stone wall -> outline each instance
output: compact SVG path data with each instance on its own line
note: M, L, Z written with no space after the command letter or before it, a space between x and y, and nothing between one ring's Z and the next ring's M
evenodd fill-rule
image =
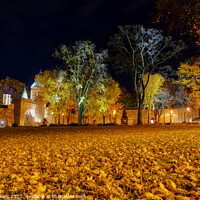
M36 103L30 99L25 99L21 98L20 100L16 101L15 102L15 108L14 112L15 122L16 123L21 126L25 126L23 125L30 126L34 126L35 124L34 120L35 114Z
M10 104L12 105L5 106L1 106L0 109L0 120L1 124L0 125L5 126L12 126L12 125L14 122L14 104Z
M0 106L0 121L6 125L11 126L14 122L21 126L34 126L43 124L43 119L46 118L49 124L53 123L54 124L58 124L58 114L52 114L46 106L45 102L42 97L36 95L35 101L28 99L21 99L8 106ZM199 117L199 110L190 108L185 110L181 109L164 109L165 117L165 123L183 123L185 118L185 122L189 122L194 119ZM142 120L144 124L148 124L148 119L154 118L158 123L163 123L164 119L162 110L158 110L161 114L161 115L158 121L158 116L155 116L155 113L152 109L149 113L148 110L142 110ZM137 123L138 108L125 108L127 114L128 120L128 125L138 124ZM121 125L121 121L123 110L119 110L114 114L107 115L105 118L105 123L115 123ZM77 112L70 115L69 121L68 118L68 113L65 112L60 115L60 123L63 124L78 123ZM88 124L93 124L94 121L96 121L96 124L103 124L103 117L102 115L91 118L86 118L82 120L84 124L90 123Z
M35 124L35 113L36 103L30 99L23 99L22 97L21 102L21 108L20 125L23 126L34 126Z
M184 121L184 110L181 108L177 109L164 109L165 119L165 123L183 123ZM159 111L161 115L158 121L158 116L155 116L155 111L153 110L152 109L149 113L148 110L143 110L142 113L142 120L143 124L147 124L152 122L149 121L153 118L156 122L160 123L164 123L163 110L160 109ZM128 125L132 125L137 124L137 120L138 110L137 108L131 108L131 107L125 109L127 114L128 120ZM121 125L121 120L123 112L123 110L119 110L114 116L114 114L105 117L105 122L108 123L114 123ZM195 118L199 117L198 113L199 112L195 109L190 108L189 110L185 109L185 122L190 122L190 120L194 120ZM90 118L86 120L83 120L83 123L87 123L92 124L95 119L97 124L103 124L103 116L95 116L97 117ZM70 123L78 123L77 114L76 117L70 120ZM65 119L63 124L67 124ZM54 121L55 124L58 121ZM62 121L61 119L61 123L62 125Z
M39 96L36 96L35 103L36 101L35 114L35 122L39 124L41 124L43 122L44 116L44 105L45 103L43 97Z

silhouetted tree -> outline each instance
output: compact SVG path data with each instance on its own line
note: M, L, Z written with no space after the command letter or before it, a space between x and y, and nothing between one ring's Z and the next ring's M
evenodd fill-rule
M169 36L173 33L177 34L180 36L184 36L194 39L196 44L200 45L200 2L197 0L157 0L156 3L155 7L154 22L157 23L161 23L165 26L162 27L166 30L166 34Z

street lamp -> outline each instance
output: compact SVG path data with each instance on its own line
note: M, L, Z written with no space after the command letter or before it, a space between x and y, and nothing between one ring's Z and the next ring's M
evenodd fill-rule
M116 125L116 110L113 111L114 119L113 117L113 121Z
M192 117L190 115L189 117L190 113L190 109L191 108L187 107L188 114L189 118L188 116L188 122L192 122Z
M63 125L64 123L64 113L62 113L63 119Z
M150 123L153 124L154 124L155 120L154 122L154 118L151 118Z
M172 123L173 112L174 111L170 110L170 123Z

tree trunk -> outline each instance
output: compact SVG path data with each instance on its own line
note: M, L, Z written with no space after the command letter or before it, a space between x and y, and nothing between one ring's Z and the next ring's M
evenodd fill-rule
M158 123L160 123L160 118L162 114L162 110L159 112L158 110Z
M83 118L84 114L84 105L82 102L79 106L79 104L77 105L78 109L78 124L81 125L82 125Z
M160 118L162 114L163 110L162 112L162 108L160 111L158 109L158 123L160 123Z
M109 120L111 124L112 122L112 117L110 113L109 115ZM114 118L113 121L114 123Z
M58 113L58 125L60 125L60 113Z
M103 125L105 125L105 116L103 112Z
M185 108L183 108L184 116L184 123L186 123L186 113Z
M156 122L160 121L157 119L158 113L156 109L154 111L154 117Z
M144 108L144 125L145 123L145 112L146 110L144 106Z
M138 113L138 117L137 124L139 124L137 125L142 124L142 109L143 101L141 97L141 93L139 96L139 102Z
M162 102L163 115L163 124L165 124L165 117L164 108L164 104Z
M69 125L70 114L69 116L68 114L67 119L67 125Z

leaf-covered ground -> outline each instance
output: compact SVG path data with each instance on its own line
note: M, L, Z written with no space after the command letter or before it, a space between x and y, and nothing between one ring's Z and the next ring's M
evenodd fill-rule
M200 199L200 126L196 125L178 125L158 126L118 126L102 127L98 126L80 127L42 127L32 128L24 127L0 129L0 197L17 197L25 199L33 199L33 197L39 197L48 199L72 199L79 198L91 200L94 199L129 200L133 199L178 200L187 200Z

